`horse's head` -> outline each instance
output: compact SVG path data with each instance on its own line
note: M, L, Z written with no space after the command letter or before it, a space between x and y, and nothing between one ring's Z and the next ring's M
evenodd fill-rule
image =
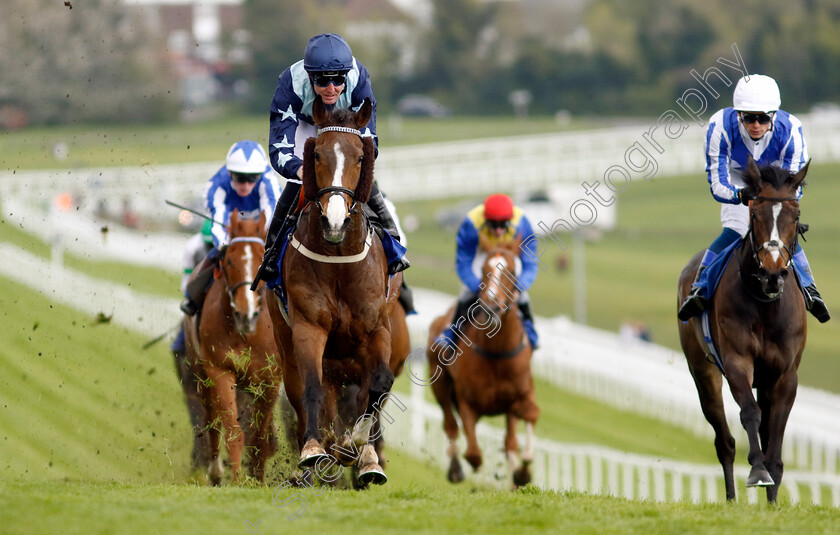
M502 243L489 250L483 265L482 281L484 286L479 293L479 297L490 309L494 316L501 317L507 310L516 305L519 297L519 291L516 285L516 276L519 246L521 240L517 239L512 242Z
M237 330L241 334L249 334L255 331L262 298L262 286L256 293L249 290L265 251L265 214L262 212L258 220L240 218L237 210L231 214L229 231L230 241L220 261L221 273Z
M797 190L803 183L810 161L796 175L774 166L758 167L750 156L747 172L744 176L745 181L756 193L756 197L750 204L750 241L754 259L758 267L755 275L760 283L764 294L771 298L778 297L782 292L797 245L799 216L800 212L797 197Z
M373 183L373 167L375 156L375 147L372 137L362 137L361 130L370 120L373 107L367 98L357 113L347 110L327 111L320 98L316 98L313 107L313 120L319 128L317 137L308 139L304 147L303 184L306 200L316 202L321 214L321 226L324 239L333 244L341 243L357 202L367 203Z

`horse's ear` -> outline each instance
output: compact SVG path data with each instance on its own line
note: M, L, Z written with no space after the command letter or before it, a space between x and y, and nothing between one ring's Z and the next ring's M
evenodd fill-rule
M267 219L264 211L261 211L258 222L258 228L260 232L260 237L264 239L266 236L266 223Z
M756 192L760 191L760 184L761 180L760 171L752 156L753 155L748 154L748 160L747 173L744 173L743 177L746 183L753 188Z
M312 110L312 115L315 126L323 126L327 119L327 113L326 108L322 100L320 95L316 95L313 103Z
M305 143L303 154L303 168L302 179L304 192L304 196L307 201L314 201L317 196L318 188L315 176L314 160L315 138L308 138Z
M791 186L794 191L801 185L802 185L808 170L811 161L810 158L803 167L793 176Z
M239 210L235 209L230 213L229 228L229 233L231 238L233 238L236 229L239 221Z
M367 203L371 192L374 180L375 145L373 139L369 137L362 137L363 147L363 158L360 173L360 177L355 192L355 199L360 202Z
M357 129L361 129L367 125L371 117L372 113L372 106L371 102L369 98L365 98L365 99L359 111L354 115L354 119L355 123Z

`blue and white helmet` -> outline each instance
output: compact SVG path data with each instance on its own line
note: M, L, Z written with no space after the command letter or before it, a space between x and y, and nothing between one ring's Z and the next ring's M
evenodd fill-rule
M353 68L353 56L350 46L341 35L328 33L312 37L307 44L304 54L304 69L309 72L324 72L328 71L347 72Z
M265 151L261 145L255 141L243 140L233 144L227 153L226 162L226 166L229 172L233 172L247 174L255 174L265 172L268 165L268 160Z

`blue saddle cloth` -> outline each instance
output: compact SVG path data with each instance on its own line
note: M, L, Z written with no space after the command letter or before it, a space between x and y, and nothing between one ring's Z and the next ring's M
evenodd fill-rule
M701 274L697 284L701 287L703 295L710 303L713 296L720 281L721 276L731 259L733 253L739 246L743 240L737 240L725 248L711 261L705 270Z

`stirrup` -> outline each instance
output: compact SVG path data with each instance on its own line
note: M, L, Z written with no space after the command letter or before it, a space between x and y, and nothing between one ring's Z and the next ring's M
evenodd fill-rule
M185 314L189 316L194 316L198 313L198 308L196 304L190 299L188 298L180 303L180 310Z
M692 290L686 298L678 312L678 318L683 321L686 321L693 317L701 315L707 308L707 302L700 293L701 289L698 287L693 287Z
M821 323L825 323L831 318L824 301L814 285L811 285L802 289L805 296L806 307L811 314Z
M410 267L410 263L407 258L404 256L388 266L388 271L389 275L393 275L400 272L404 271Z

